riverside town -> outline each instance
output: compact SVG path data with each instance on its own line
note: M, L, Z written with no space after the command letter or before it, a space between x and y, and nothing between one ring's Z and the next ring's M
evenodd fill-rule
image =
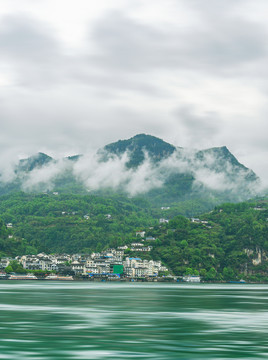
M0 262L0 279L19 280L71 280L112 281L116 280L121 281L180 281L177 277L172 276L167 268L160 261L148 260L143 260L139 258L128 257L123 253L127 246L123 246L116 249L111 248L98 253L94 252L90 255L83 255L79 254L69 255L68 254L50 255L43 253L36 255L28 255L18 256L14 258L3 258ZM200 277L188 275L180 279L187 282L200 282Z

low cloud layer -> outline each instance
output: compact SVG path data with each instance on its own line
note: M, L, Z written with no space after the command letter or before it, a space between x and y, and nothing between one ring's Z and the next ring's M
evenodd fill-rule
M10 173L14 176L7 177L8 173L0 179L7 184L16 178L21 180L21 189L28 192L35 191L52 191L56 189L59 179L64 177L68 179L72 177L89 192L108 189L123 192L130 196L143 194L153 189L161 188L172 174L189 174L194 177L193 190L207 189L212 191L221 192L226 191L236 196L246 189L248 193L248 198L262 191L262 185L257 181L247 182L247 178L254 175L251 171L245 168L241 168L229 161L223 161L220 153L204 153L200 159L197 152L193 150L188 150L178 149L169 157L155 163L145 151L145 160L137 168L129 168L127 165L130 159L131 154L126 152L120 156L112 155L105 161L101 160L100 154L92 152L80 157L77 161L73 161L66 159L54 160L29 172L22 171L16 172L17 164Z

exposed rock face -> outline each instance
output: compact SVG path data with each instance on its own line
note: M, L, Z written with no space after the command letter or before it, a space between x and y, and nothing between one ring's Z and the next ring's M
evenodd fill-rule
M258 265L262 263L262 253L260 249L256 249L257 254L257 258L253 259L252 260L252 264L256 266L257 265Z
M267 260L265 252L260 248L256 248L256 249L255 253L252 249L244 249L244 250L248 257L252 257L252 255L256 255L254 256L256 257L252 258L252 263L255 267L256 266L260 264L264 261Z

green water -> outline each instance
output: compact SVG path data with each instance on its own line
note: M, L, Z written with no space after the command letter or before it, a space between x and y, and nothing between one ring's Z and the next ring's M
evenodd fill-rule
M210 285L154 284L71 282L60 282L0 281L0 359L155 359L244 359L268 359L268 285Z

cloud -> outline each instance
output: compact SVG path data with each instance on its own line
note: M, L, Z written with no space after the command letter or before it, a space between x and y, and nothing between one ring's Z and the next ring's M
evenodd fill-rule
M151 162L146 154L146 160L136 169L129 169L126 165L129 160L129 155L126 151L122 156L115 156L111 157L105 162L100 161L98 154L92 154L82 157L74 166L74 174L78 180L83 182L88 190L88 191L106 189L104 188L109 188L113 190L117 190L124 191L130 195L133 196L137 194L147 192L153 188L161 187L163 184L163 180L159 179L157 175L158 170Z
M186 29L172 26L162 29L156 26L147 25L140 21L119 11L109 13L97 23L93 32L93 36L98 52L95 61L97 66L111 68L118 72L143 73L147 71L151 72L157 69L162 70L186 69L209 72L214 71L222 75L227 72L235 76L237 68L267 56L266 29L259 24L248 21L240 16L231 13L223 14L215 11L211 17L209 6L205 12L199 9L204 6L195 4L195 9L199 10L201 26Z
M46 1L46 10L43 2L31 2L24 0L16 2L16 9L7 3L0 8L0 119L1 124L0 151L5 153L30 154L40 151L54 154L58 157L75 153L85 153L90 149L143 132L149 133L181 146L195 148L226 145L249 166L264 178L268 179L266 162L268 149L265 135L267 131L267 86L264 80L267 75L267 36L268 28L265 15L268 9L267 3L263 1L244 0L219 2L214 0L194 1L183 0L175 1L121 1L109 2L100 0L97 5L83 0L83 12L73 0L68 1L68 6L61 0L56 4L51 1ZM12 176L12 165L5 173L7 179ZM63 6L66 11L60 19ZM16 156L11 155L11 164Z
M31 17L15 15L9 15L2 18L0 30L0 49L1 63L8 62L13 74L13 80L16 85L25 88L45 88L49 85L57 83L62 73L62 67L65 69L68 64L68 58L63 55L60 45L54 36L53 32L46 23L42 23L38 22Z
M188 137L186 141L190 144L195 144L196 147L200 147L204 146L208 143L208 139L210 139L218 135L221 131L222 125L223 123L220 118L218 114L214 112L207 112L203 114L196 112L194 106L189 105L180 108L175 111L174 114L180 126L183 131L184 136Z
M5 183L9 183L13 181L16 177L15 171L15 167L17 163L18 159L17 153L16 149L3 149L0 153L0 182Z
M52 190L55 186L55 182L59 176L61 176L67 171L71 171L71 163L66 160L61 160L57 161L54 161L40 168L35 168L29 173L24 175L20 174L22 177L22 190L26 191L45 191Z
M107 161L103 161L98 153L89 153L79 158L76 162L72 162L66 159L54 161L47 164L41 168L37 168L30 172L24 174L20 173L19 176L22 182L22 189L25 191L45 191L55 189L55 185L59 178L69 177L73 176L79 183L83 185L88 192L109 189L116 191L124 192L130 196L144 194L153 189L158 189L164 186L170 175L180 176L178 174L185 174L192 175L194 179L193 186L193 190L197 190L202 191L206 189L213 191L227 192L236 197L240 194L241 199L255 195L260 189L260 184L256 181L247 182L248 178L254 176L252 172L246 168L242 168L232 161L232 156L227 155L222 153L228 150L221 149L200 153L190 149L179 149L170 156L156 163L152 161L148 154L145 151L145 160L136 168L129 168L127 164L130 158L130 154L126 152L120 156L109 154ZM231 158L226 161L226 156Z

